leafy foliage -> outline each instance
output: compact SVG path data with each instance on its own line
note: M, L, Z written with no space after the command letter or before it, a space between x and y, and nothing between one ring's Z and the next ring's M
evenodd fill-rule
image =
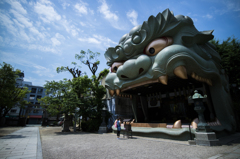
M55 115L61 113L71 113L75 111L76 104L78 103L75 93L72 90L71 85L71 81L67 81L66 78L64 81L60 80L59 82L53 81L47 81L47 82L44 86L45 90L46 88L46 94L49 95L37 100L42 104L40 105L42 105L46 107L46 109L50 114Z
M95 119L91 119L87 121L83 121L81 124L82 129L83 131L94 132L98 131L99 127L101 124L101 120Z
M240 85L240 69L239 65L240 59L240 43L237 39L233 37L234 38L229 37L226 41L225 39L221 44L219 41L220 40L215 40L215 39L210 42L214 45L215 45L216 49L216 50L220 55L222 60L221 64L224 69L229 77L229 83L231 84L235 84Z
M75 59L82 61L80 62L88 66L93 75L95 75L96 72L98 68L98 66L100 63L101 62L97 60L97 57L101 55L100 54L99 52L92 52L92 51L88 49L87 52L82 50L81 49L80 54L76 54L75 57ZM92 62L93 59L96 62ZM92 67L91 65L92 63Z
M240 121L239 115L240 113L240 97L239 99L240 93L240 69L239 65L240 61L240 41L233 37L234 38L229 37L226 41L225 39L221 44L219 41L220 40L212 40L211 43L215 45L217 53L218 51L220 55L222 60L221 64L229 78L229 82L232 87L231 88L231 94L233 103L233 107L237 123L239 123ZM238 131L240 131L240 125L238 125L237 130Z
M100 72L98 77L95 76L97 70L100 63L101 62L97 60L97 57L101 54L97 52L93 52L90 50L85 51L81 50L80 54L75 54L75 59L80 60L81 64L83 64L87 65L92 73L92 77L90 79L87 75L83 76L81 73L81 71L76 68L77 64L76 62L72 62L75 68L71 68L62 66L57 68L57 73L61 72L66 71L70 72L73 76L73 80L69 80L71 87L71 91L75 93L76 99L72 100L76 100L75 109L76 107L78 111L74 113L76 113L80 116L82 116L83 122L83 129L87 131L95 131L95 129L98 129L100 125L102 120L101 117L102 109L105 105L102 101L102 99L105 93L105 88L101 85L100 84L99 80L101 79L108 74L109 70L105 69L104 70ZM89 119L88 121L86 120Z
M28 93L29 93L28 88L24 87L16 86L16 79L21 72L22 71L18 70L14 71L14 69L11 65L4 62L2 63L4 64L0 64L1 68L0 69L0 110L1 113L0 114L2 116L6 116L7 113L17 104L21 107L22 107L26 104L28 104L28 102L24 100L25 95Z

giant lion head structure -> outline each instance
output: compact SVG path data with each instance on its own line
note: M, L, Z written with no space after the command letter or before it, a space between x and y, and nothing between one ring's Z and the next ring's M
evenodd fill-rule
M220 65L221 58L209 41L214 37L212 34L213 30L199 32L195 27L191 18L187 16L179 15L175 16L167 9L156 16L150 16L148 20L143 22L143 24L135 27L128 33L122 36L117 46L108 48L105 53L105 57L107 61L107 65L111 67L111 72L106 76L105 85L111 95L125 94L131 96L139 95L148 97L151 96L158 97L160 93L173 92L182 88L181 94L187 92L187 88L196 88L204 86L207 88L208 98L210 98L209 104L212 105L212 111L216 118L220 121L221 125L212 128L218 131L226 130L229 131L234 131L236 126L232 110L228 84L225 74ZM184 86L186 89L182 89Z

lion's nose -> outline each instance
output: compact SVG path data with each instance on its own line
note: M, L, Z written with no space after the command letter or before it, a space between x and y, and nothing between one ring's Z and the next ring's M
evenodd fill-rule
M131 59L127 61L121 66L119 67L117 72L116 72L119 79L125 80L137 78L139 76L145 73L149 68L151 64L151 60L148 56L144 55L140 55L137 59Z

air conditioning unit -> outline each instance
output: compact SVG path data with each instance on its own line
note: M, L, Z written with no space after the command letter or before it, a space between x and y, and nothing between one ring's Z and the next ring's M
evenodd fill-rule
M160 106L160 101L158 99L154 98L148 98L148 107L151 108L156 107L160 107L161 105Z

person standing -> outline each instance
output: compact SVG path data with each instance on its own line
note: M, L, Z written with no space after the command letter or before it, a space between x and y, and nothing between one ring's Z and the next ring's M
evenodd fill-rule
M120 137L121 125L121 118L118 118L117 123L117 139L121 138Z

